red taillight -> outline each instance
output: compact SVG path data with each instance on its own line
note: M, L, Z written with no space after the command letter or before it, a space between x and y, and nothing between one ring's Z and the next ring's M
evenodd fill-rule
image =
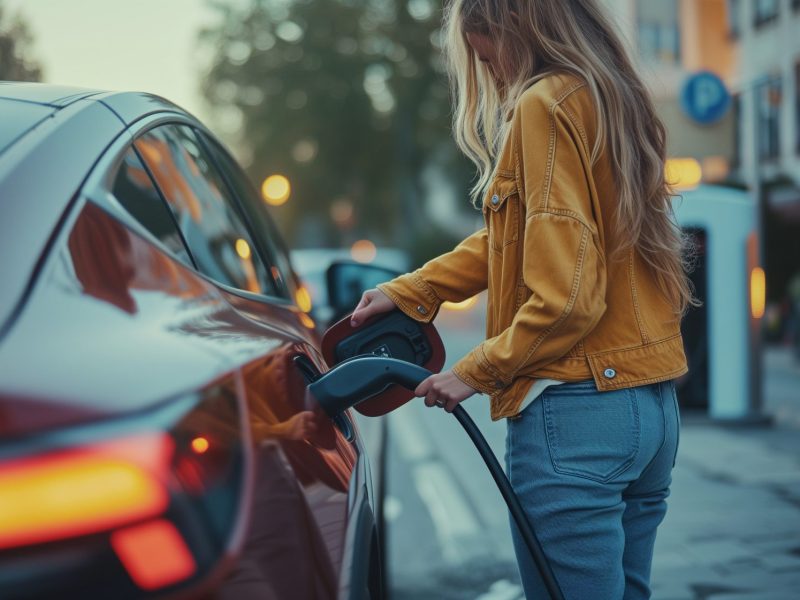
M181 581L193 575L196 570L195 561L179 532L171 522L163 519L153 521L115 531L111 536L111 544L120 560L135 583L142 589L153 590Z
M159 515L168 507L169 495L166 485L174 446L172 438L165 433L153 433L72 449L53 452L0 464L0 548L33 544L103 531L131 522Z

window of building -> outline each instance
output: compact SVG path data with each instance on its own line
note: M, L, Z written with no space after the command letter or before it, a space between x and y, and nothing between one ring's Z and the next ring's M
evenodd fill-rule
M680 64L680 43L678 5L677 0L661 0L657 2L637 0L638 36L639 49L643 60L647 62L656 62L671 65Z
M131 216L160 241L178 258L187 265L193 266L188 254L181 235L172 215L160 195L155 185L134 148L128 148L113 180L112 194Z
M742 130L743 126L742 111L741 95L737 93L732 96L731 108L733 120L733 146L731 160L731 168L736 169L740 167L742 163Z
M795 63L794 72L794 84L795 88L794 92L795 98L795 121L794 125L795 139L795 149L798 154L800 154L800 59ZM797 5L800 5L800 0L798 0Z
M225 285L258 294L276 295L275 287L270 274L236 208L236 204L212 161L192 130L188 126L171 124L157 127L136 138L135 145L151 172L170 208L199 270L211 278Z
M757 27L777 19L779 12L779 0L754 0L753 7L754 13L753 17L754 25Z
M741 7L742 5L741 0L727 0L727 12L728 28L729 34L733 37L738 37L741 33Z
M755 87L755 95L757 106L757 123L759 143L759 158L769 160L778 158L780 154L780 110L782 91L782 82L780 76L774 76L765 79Z
M792 8L795 10L800 10L800 0L792 0Z

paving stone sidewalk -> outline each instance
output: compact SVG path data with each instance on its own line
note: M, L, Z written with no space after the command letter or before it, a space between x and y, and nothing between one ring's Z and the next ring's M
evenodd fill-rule
M800 599L800 429L795 418L777 418L771 427L736 427L716 425L688 413L683 416L679 452L665 520L660 527L656 545L651 582L654 600L767 600ZM782 394L792 396L780 403L784 415L800 415L800 369L774 353L768 366L779 369L785 383L787 375L798 384L783 388Z

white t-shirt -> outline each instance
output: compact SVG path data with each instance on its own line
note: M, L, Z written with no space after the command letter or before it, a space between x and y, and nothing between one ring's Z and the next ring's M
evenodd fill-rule
M558 385L564 383L564 381L546 378L536 379L531 387L526 394L518 411L521 412L539 396L545 389L551 385Z

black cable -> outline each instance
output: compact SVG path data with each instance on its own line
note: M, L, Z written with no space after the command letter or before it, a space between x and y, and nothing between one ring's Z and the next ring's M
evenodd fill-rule
M385 389L388 384L396 383L412 390L431 375L430 371L416 364L393 358L371 355L361 355L344 360L322 376L312 378L304 371L310 381L307 388L331 418L354 405L359 401L371 397ZM485 439L464 408L460 404L452 411L479 452L499 489L541 576L551 600L564 600L563 595L531 525L510 483Z
M488 444L476 425L464 408L459 403L452 412L471 439L483 459L504 499L531 554L547 589L551 600L564 600L563 594L532 527L509 481Z

